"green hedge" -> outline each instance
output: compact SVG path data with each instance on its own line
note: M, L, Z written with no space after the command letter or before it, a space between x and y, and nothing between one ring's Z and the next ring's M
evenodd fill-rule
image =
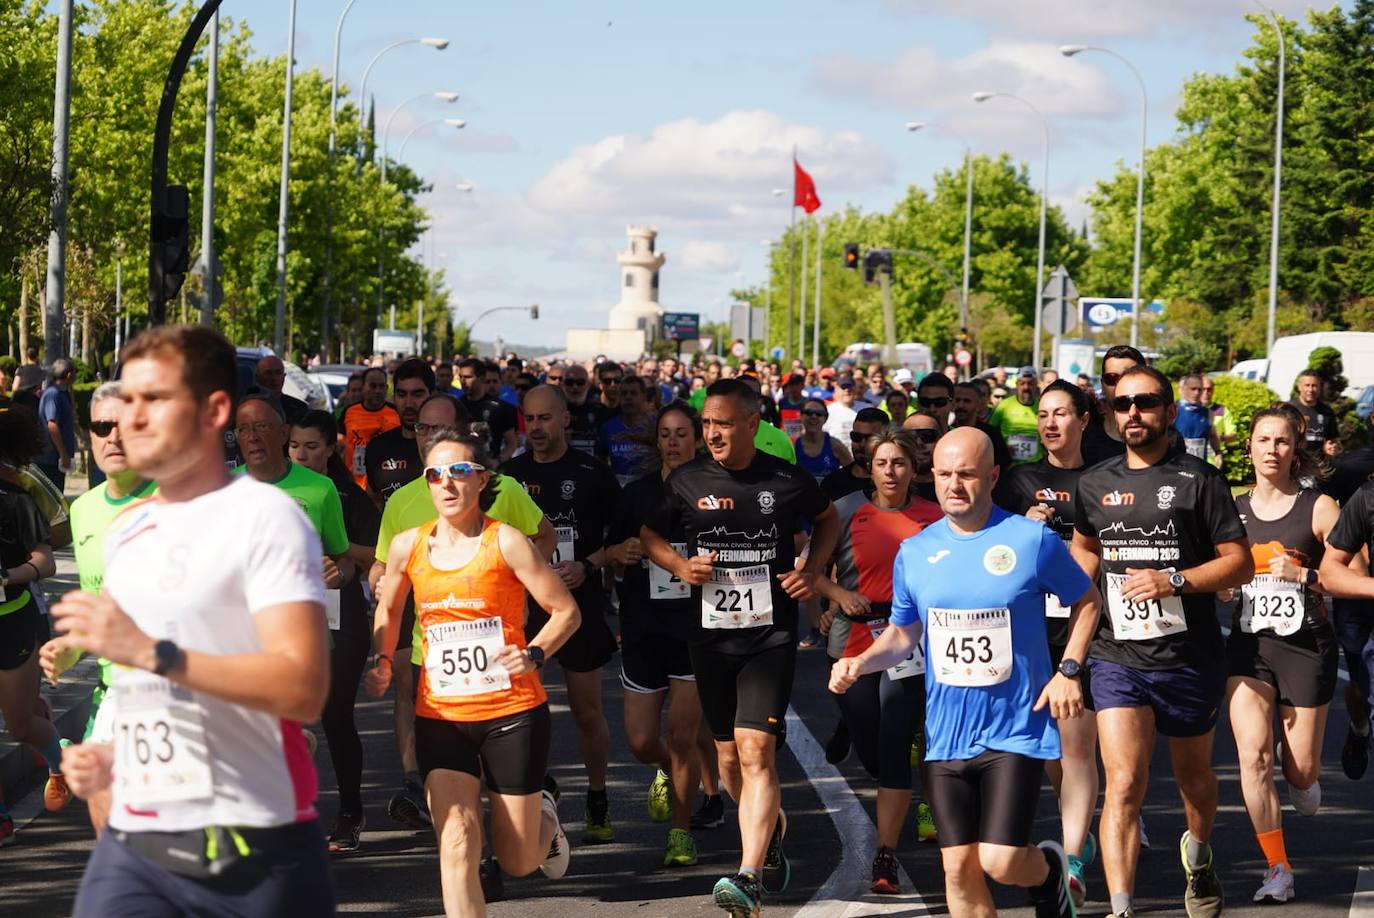
M71 390L78 427L83 431L89 431L91 398L94 392L101 383L95 382L74 382Z
M1251 419L1255 412L1269 406L1276 400L1275 395L1265 384L1232 376L1214 377L1215 387L1214 402L1227 407L1234 421L1237 436L1234 441L1221 444L1224 462L1223 470L1228 481L1234 485L1246 485L1254 482L1254 470L1246 449Z

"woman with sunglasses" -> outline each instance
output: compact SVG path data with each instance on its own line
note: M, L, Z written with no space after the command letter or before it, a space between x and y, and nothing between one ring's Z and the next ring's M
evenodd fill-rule
M812 475L819 482L832 472L849 464L853 460L848 447L825 431L824 426L829 416L825 403L819 399L809 398L803 401L801 409L802 434L793 441L798 466Z
M338 787L339 808L334 827L327 841L330 854L350 854L359 850L361 832L365 824L361 793L363 750L354 717L355 703L371 643L368 618L369 604L363 590L361 573L371 568L381 517L370 497L358 487L342 461L337 427L332 416L323 411L311 410L292 426L288 443L289 458L297 464L329 478L338 492L349 546L346 553L358 571L336 591L328 591L328 599L338 602L338 628L331 631L330 689L321 718Z
M416 702L415 743L440 854L441 884L446 916L485 916L479 869L482 835L481 791L485 783L491 809L492 849L505 873L523 877L539 867L553 879L565 874L570 855L553 796L543 789L551 738L551 717L538 671L575 631L581 617L570 593L527 537L515 529L488 517L494 476L482 440L442 429L429 435L424 473L439 519L399 534L390 544L387 571L374 625L377 659L367 678L368 693L380 698L389 686L404 599L412 590L424 646L424 664ZM525 592L550 615L548 621L528 643L524 634Z
M1082 440L1091 418L1088 394L1066 380L1055 380L1040 395L1037 412L1038 435L1046 455L1040 461L1012 466L999 482L994 501L1004 509L1040 521L1055 531L1066 543L1072 540L1074 528L1074 503L1079 478L1087 466L1082 455ZM1068 855L1070 892L1079 908L1087 895L1083 869L1095 859L1096 843L1090 831L1098 793L1096 753L1096 722L1085 667L1080 677L1083 684L1084 716L1058 721L1063 758L1047 763L1047 770L1059 796L1064 848ZM1058 670L1067 646L1070 611L1048 593L1045 598L1046 625L1052 664Z
M1256 571L1255 579L1241 587L1226 648L1229 674L1227 692L1230 721L1237 746L1242 794L1256 837L1268 865L1262 884L1253 896L1255 902L1286 902L1294 897L1294 877L1285 849L1280 802L1275 784L1273 723L1276 711L1280 722L1282 768L1294 809L1302 816L1314 816L1320 804L1321 751L1328 706L1335 692L1339 648L1319 590L1324 586L1318 572L1327 541L1341 514L1335 500L1299 483L1317 470L1315 462L1303 448L1302 426L1286 406L1261 410L1253 416L1248 446L1256 474L1255 488L1235 500L1250 543ZM1217 599L1228 602L1236 591L1224 591Z
M900 544L943 516L939 506L909 493L918 450L913 433L888 429L869 438L866 444L874 486L871 497L857 491L836 502L842 532L834 553L835 580L818 579L816 590L832 604L822 620L829 633L829 654L834 659L856 656L869 648L885 628L892 597L893 564ZM911 753L913 737L922 730L924 705L924 662L918 650L911 658L890 669L861 676L847 692L837 696L843 718L865 770L879 783L877 809L877 848L872 865L871 890L880 894L900 893L895 849L911 803ZM920 804L920 817L930 820L929 806Z

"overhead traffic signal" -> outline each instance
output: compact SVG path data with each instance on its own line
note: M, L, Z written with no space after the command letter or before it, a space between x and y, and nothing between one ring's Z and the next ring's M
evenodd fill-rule
M864 280L865 284L871 284L876 282L878 274L885 272L890 277L892 273L893 262L891 250L886 249L870 249L863 258Z
M530 318L533 320L537 320L539 317L539 308L538 304L532 304L530 307Z
M855 243L849 243L844 245L844 267L851 270L858 270L860 259L860 246Z
M163 300L173 300L180 292L189 263L189 228L188 209L189 197L187 187L183 185L169 185L166 190L163 206L154 213L152 224L152 257L150 263L155 279L160 281Z

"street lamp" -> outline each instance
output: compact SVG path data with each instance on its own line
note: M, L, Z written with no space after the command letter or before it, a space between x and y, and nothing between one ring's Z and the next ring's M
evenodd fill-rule
M1279 16L1272 8L1259 0L1254 0L1255 4L1266 12L1272 23L1278 42L1278 79L1276 109L1274 172L1271 212L1271 227L1266 354L1272 353L1276 332L1276 316L1280 219L1285 73L1286 67L1286 41Z
M1121 55L1107 48L1084 45L1062 45L1059 50L1067 58L1086 51L1094 51L1110 55L1125 65L1133 74L1139 86L1141 94L1141 138L1140 157L1137 178L1132 287L1132 310L1131 345L1137 348L1139 341L1139 323L1141 303L1141 275L1143 208L1146 162L1147 136L1147 96L1146 87L1139 70Z
M457 92L447 91L421 92L407 99L398 105L388 117L383 130L383 140L381 160L381 178L385 183L387 172L387 153L390 128L397 114L410 104L419 100L430 97L451 104L457 101L460 97Z
M380 50L371 60L365 69L358 96L360 109L358 135L360 148L362 144L365 122L363 113L366 103L366 87L372 69L380 59L385 54L397 48L412 44L422 44L442 51L450 45L447 39L429 37L404 39L393 43ZM358 161L361 165L361 156Z
M464 181L458 183L454 186L456 190L467 193L472 192L475 188L475 184L469 181Z
M411 129L403 139L398 151L397 158L398 162L404 161L404 152L409 141L418 131L426 127L442 122L456 129L463 129L467 123L464 119L450 118L437 118L422 123Z
M1041 198L1040 202L1038 254L1033 296L1034 304L1033 308L1034 332L1032 359L1033 365L1038 372L1041 365L1041 347L1042 313L1040 294L1044 267L1049 154L1049 122L1040 110L1028 100L1011 93L980 91L973 94L974 101L980 103L999 97L1015 101L1027 108L1039 118L1043 132L1043 165Z
M974 184L971 144L958 134L939 124L918 122L906 122L906 129L913 132L925 129L939 129L963 143L965 148L966 189L962 286L961 291L961 330L967 334L970 325L969 306L971 241L971 224Z

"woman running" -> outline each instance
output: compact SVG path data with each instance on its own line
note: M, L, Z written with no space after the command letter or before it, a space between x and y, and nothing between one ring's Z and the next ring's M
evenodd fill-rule
M796 452L796 465L809 473L819 482L832 472L848 465L852 460L848 446L831 437L823 428L829 416L826 404L819 399L809 398L803 401L801 409L802 434L793 441Z
M440 852L441 884L446 914L452 918L485 915L479 872L482 832L481 789L485 783L491 809L492 849L505 873L522 877L538 867L554 879L565 874L570 855L552 794L542 791L551 741L551 717L538 669L575 632L581 616L570 593L526 536L484 515L493 500L491 465L482 441L447 429L431 433L423 471L440 518L398 535L392 542L374 629L378 657L366 680L369 692L379 698L390 684L403 604L412 589L423 640L424 661L416 703L416 751ZM549 620L527 644L524 634L525 591L549 614Z
M1256 577L1241 589L1227 644L1229 715L1237 747L1243 798L1268 868L1253 901L1286 902L1294 897L1294 876L1285 849L1280 805L1273 773L1273 721L1277 707L1281 731L1282 766L1293 808L1304 817L1314 815L1320 804L1320 759L1327 708L1335 692L1338 646L1321 597L1319 569L1326 541L1340 514L1334 499L1299 485L1299 478L1315 473L1314 463L1301 448L1301 424L1283 408L1268 408L1254 414L1248 444L1256 475L1255 489L1235 499L1255 560ZM1223 602L1233 597L1218 594Z
M363 590L363 574L372 565L380 518L374 502L357 486L341 459L337 423L326 411L312 410L293 425L288 445L291 460L332 480L342 505L349 546L347 554L355 563L357 572L338 591L328 590L328 616L331 629L330 692L321 718L338 786L339 808L335 824L328 840L328 850L336 855L357 852L364 821L361 793L363 750L354 717L354 706L371 643L368 618L368 599Z
M869 438L867 447L875 489L871 499L858 491L836 502L842 530L833 557L836 580L817 579L817 592L830 601L829 650L832 658L854 657L867 649L886 626L892 595L893 565L900 543L942 517L939 506L909 493L918 449L910 432L888 430ZM849 691L837 697L854 746L866 771L879 782L877 809L877 850L872 864L871 889L878 894L900 893L895 849L912 800L912 738L923 726L924 696L924 660L916 656L888 670L861 676Z
M701 708L687 644L693 612L690 587L653 563L644 553L638 535L649 516L665 499L664 481L672 471L695 458L701 443L701 423L694 410L677 400L662 410L656 423L656 453L662 467L626 485L610 535L611 559L624 570L619 584L621 639L621 680L624 690L624 725L629 748L638 760L659 769L649 791L649 813L654 822L671 821L663 866L689 866L697 862L696 842L690 832L693 804L700 776L697 738L701 720ZM668 705L666 744L660 726L665 700ZM684 540L674 545L681 554L687 551Z
M1092 420L1089 396L1068 381L1057 380L1045 388L1038 403L1038 433L1047 455L1041 461L1013 466L999 483L995 503L1007 510L1045 523L1067 542L1072 540L1074 525L1074 503L1078 480L1086 465L1082 452L1083 435ZM1087 896L1083 869L1094 860L1097 846L1090 831L1098 794L1096 722L1084 666L1079 677L1083 682L1084 716L1058 721L1063 758L1046 766L1059 797L1064 846L1069 862L1069 888L1078 908ZM1069 609L1061 606L1053 596L1046 595L1047 634L1053 664L1057 669L1063 658L1068 638Z

